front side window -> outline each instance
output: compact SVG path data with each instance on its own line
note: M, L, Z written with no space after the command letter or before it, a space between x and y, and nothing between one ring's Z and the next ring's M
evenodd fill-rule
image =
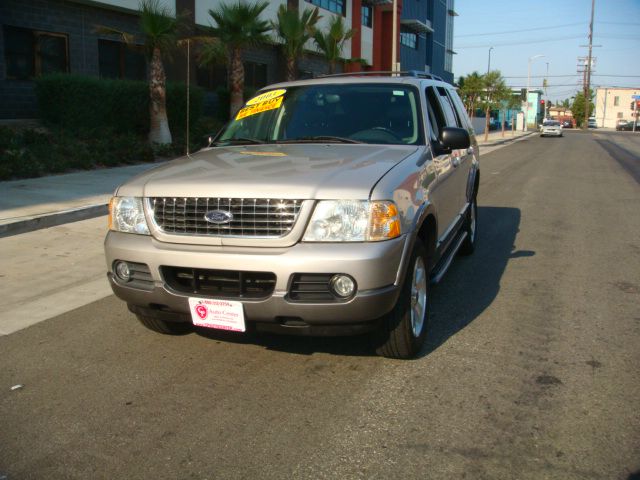
M6 70L7 79L28 79L45 74L59 72L65 72L69 71L68 60L67 35L62 34L36 31L27 29L8 26L3 27Z
M307 2L319 7L340 15L345 16L346 12L346 2L343 0L306 0Z
M418 93L415 88L403 85L383 84L336 84L292 87L263 93L251 99L247 103L216 139L220 143L245 142L249 143L326 142L413 145L424 144Z

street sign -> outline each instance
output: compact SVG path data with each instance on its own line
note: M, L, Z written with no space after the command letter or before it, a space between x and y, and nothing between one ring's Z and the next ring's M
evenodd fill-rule
M640 95L632 95L632 98L635 100L640 100Z

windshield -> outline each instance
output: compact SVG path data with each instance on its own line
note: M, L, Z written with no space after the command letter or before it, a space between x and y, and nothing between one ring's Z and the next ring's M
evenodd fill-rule
M393 84L332 84L322 85L299 86L267 91L249 100L216 139L216 144L251 143L327 142L412 145L423 144L422 125L417 90L412 87Z
M543 126L560 126L560 123L557 121L544 121L543 124Z

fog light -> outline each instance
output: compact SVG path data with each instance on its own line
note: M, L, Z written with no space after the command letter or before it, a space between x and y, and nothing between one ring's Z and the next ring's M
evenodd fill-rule
M122 281L127 282L131 280L130 271L129 267L127 263L123 261L116 261L114 268L116 276Z
M341 274L335 274L331 279L329 285L332 292L337 296L342 298L346 298L351 296L354 294L356 287L354 279L347 275Z

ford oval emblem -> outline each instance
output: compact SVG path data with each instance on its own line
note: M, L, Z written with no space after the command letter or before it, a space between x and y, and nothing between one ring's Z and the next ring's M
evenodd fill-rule
M233 219L233 213L221 210L212 210L214 211L209 211L205 213L204 218L207 222L212 223L218 225L224 225L230 223Z

